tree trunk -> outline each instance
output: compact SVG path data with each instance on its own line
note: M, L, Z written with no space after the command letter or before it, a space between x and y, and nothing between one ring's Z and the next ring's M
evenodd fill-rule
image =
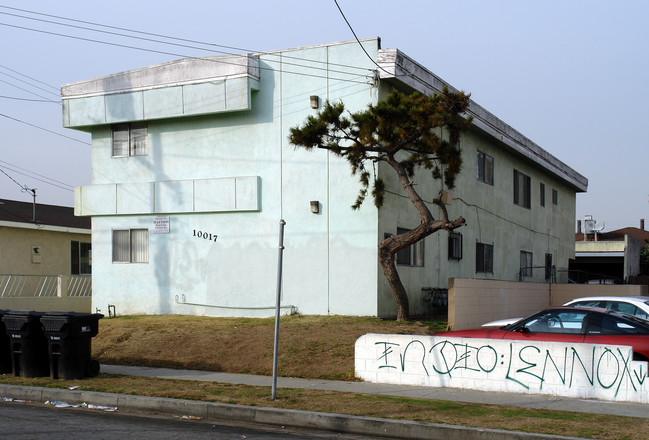
M409 320L409 300L405 288L402 283L396 268L394 254L389 251L384 242L379 243L379 261L382 267L387 280L391 287L396 299L398 308L397 313L397 321L405 321Z

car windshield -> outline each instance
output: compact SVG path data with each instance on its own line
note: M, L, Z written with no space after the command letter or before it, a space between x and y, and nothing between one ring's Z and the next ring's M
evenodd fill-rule
M507 330L518 330L524 328L531 332L540 333L556 333L577 334L581 333L588 313L587 311L573 310L547 310L511 325Z

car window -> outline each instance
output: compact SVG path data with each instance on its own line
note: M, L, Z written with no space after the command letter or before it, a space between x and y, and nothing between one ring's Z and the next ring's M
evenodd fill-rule
M604 334L613 335L636 334L649 334L649 330L639 326L621 320L609 315L598 315L593 317L588 324L587 334Z
M587 312L583 311L572 311L549 310L526 321L523 326L532 332L543 333L556 333L577 334L581 333Z
M617 301L607 301L605 307L606 308L611 310L618 311L630 314L635 314L637 308L633 305L628 303Z
M585 301L581 301L569 303L571 306L588 307L599 307L600 305L600 301L598 300L583 300Z

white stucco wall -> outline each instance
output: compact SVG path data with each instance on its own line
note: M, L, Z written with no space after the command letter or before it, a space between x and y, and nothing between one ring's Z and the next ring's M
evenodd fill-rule
M533 341L460 338L444 336L398 335L366 334L357 340L355 347L355 370L358 377L369 382L438 387L447 387L490 391L601 399L615 401L629 401L645 403L649 402L649 384L647 380L647 361L632 361L632 347L620 346Z

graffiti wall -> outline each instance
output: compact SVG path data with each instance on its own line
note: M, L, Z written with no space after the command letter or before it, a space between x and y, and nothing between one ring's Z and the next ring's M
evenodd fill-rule
M355 347L355 370L358 377L370 382L460 388L493 391L544 394L571 397L640 402L645 403L649 401L649 383L646 379L648 364L643 361L632 361L632 347L551 342L481 339L402 335L367 334L357 340Z

